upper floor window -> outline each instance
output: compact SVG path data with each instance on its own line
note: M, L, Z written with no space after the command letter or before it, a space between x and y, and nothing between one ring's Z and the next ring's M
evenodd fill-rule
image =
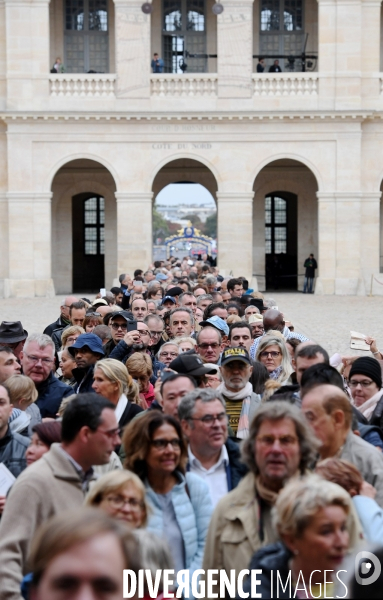
M280 58L280 64L285 71L284 65L288 66L289 71L292 67L296 72L302 70L302 62L299 56L303 53L305 41L303 13L303 0L261 0L260 7L261 12L260 17L260 54L263 55L277 58L292 55L297 57L293 63L288 65L286 59ZM274 59L270 58L265 60L267 69L272 63Z
M108 0L65 0L65 67L68 72L108 72Z
M204 0L163 0L163 53L165 72L180 73L184 71L193 72L202 72L206 71L206 35L205 12L205 4ZM199 56L189 56L195 54Z

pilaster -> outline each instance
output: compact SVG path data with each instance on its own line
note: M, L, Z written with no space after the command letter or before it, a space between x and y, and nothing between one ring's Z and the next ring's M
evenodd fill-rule
M152 205L153 193L139 192L116 192L115 195L117 203L117 273L132 272L137 268L137 265L147 265L152 263Z
M150 15L144 14L141 9L142 0L114 0L115 8L115 27L116 67L117 81L116 94L117 98L150 98L150 28L151 20Z
M7 107L11 109L16 108L29 108L33 99L43 96L48 98L49 90L49 0L4 0L5 4L6 65L7 91Z
M234 275L244 275L250 282L252 279L253 268L252 261L252 254L251 250L253 241L253 202L254 192L245 193L231 192L217 192L218 218L218 264L220 271L224 276Z
M16 296L21 297L46 296L54 296L54 290L53 282L51 275L51 206L52 193L7 192L6 197L8 205L9 262L8 278L4 279L4 297Z
M224 12L218 16L217 32L218 36L218 96L224 98L250 98L252 94L252 73L253 61L252 57L253 15L253 0L224 0Z

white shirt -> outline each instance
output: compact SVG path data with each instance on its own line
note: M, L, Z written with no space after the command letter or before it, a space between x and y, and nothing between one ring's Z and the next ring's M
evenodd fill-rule
M208 486L214 508L222 497L228 493L228 485L226 467L229 463L229 459L226 447L224 444L222 447L220 457L216 463L207 470L193 454L189 444L188 449L190 471L196 474L203 479L204 479Z
M128 403L128 400L125 394L122 394L120 397L115 409L115 413L117 421L119 422L125 410Z

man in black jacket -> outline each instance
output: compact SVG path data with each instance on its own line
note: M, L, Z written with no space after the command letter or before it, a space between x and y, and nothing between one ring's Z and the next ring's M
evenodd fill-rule
M26 450L29 445L29 438L15 433L12 434L8 422L12 412L13 406L10 402L10 395L5 383L0 386L0 463L3 463L12 474L17 478L20 473L26 468L26 463L25 454ZM0 495L0 516L2 512L5 504L5 496Z
M205 480L209 488L214 508L223 496L236 487L249 469L240 461L240 453L238 444L228 437L228 421L225 409L225 402L220 394L214 389L198 389L190 392L183 397L178 407L178 413L181 424L189 443L188 449L189 459L188 469L197 474Z
M96 362L105 356L105 354L102 343L100 338L94 334L90 333L88 334L81 334L73 345L68 348L69 353L73 356L76 362L77 368L73 369L72 373L77 383L75 387L75 392L80 393L93 392L94 372L94 366Z
M38 394L38 398L36 402L43 418L47 417L56 418L57 412L61 404L63 398L73 393L73 389L56 378L53 373L55 350L54 344L51 338L44 334L31 334L26 341L23 350L20 354L21 362L23 373L34 381Z
M53 331L62 330L67 327L70 323L69 310L72 303L78 302L78 298L74 296L67 296L64 300L60 307L60 315L58 319L53 323L52 323L46 327L43 333L47 335L52 336Z

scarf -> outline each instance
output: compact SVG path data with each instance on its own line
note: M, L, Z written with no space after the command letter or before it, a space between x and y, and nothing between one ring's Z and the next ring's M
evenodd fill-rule
M259 476L256 476L255 481L256 479L256 488L259 495L264 501L271 505L274 505L278 497L278 493L275 492L265 487L261 481Z
M369 421L374 411L377 404L382 396L383 392L383 389L380 389L380 390L360 406L356 408L366 417L366 419Z
M269 373L270 379L274 380L278 380L282 372L282 365L281 365L276 368L276 369Z
M237 438L242 439L246 439L249 435L249 419L251 399L253 391L252 385L248 382L244 388L236 392L229 391L226 387L223 381L217 389L226 398L231 401L242 401L242 407L237 430Z

